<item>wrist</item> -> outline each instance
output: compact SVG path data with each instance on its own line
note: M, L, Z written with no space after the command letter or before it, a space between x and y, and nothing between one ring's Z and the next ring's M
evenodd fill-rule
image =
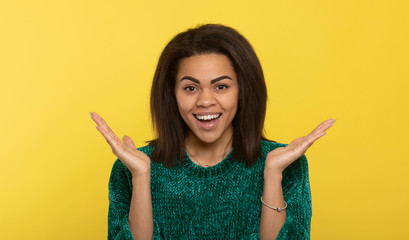
M145 177L149 175L150 176L151 169L150 164L143 164L137 167L134 167L131 172L133 178Z
M132 181L133 183L137 183L149 181L150 183L150 171L146 171L144 172L133 173L132 176Z
M283 177L282 175L282 171L277 170L265 169L264 172L264 178L266 183L266 181L271 182L279 182L281 183Z

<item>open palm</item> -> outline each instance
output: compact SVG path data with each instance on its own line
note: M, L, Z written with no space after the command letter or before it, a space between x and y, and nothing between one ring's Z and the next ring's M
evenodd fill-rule
M266 159L265 168L267 171L278 172L280 173L293 162L305 153L310 146L317 140L326 134L326 130L332 126L336 119L330 119L325 121L320 124L309 134L305 136L294 139L291 143L284 147L280 147L275 149L268 154Z
M92 120L99 125L95 128L103 135L110 146L113 152L127 167L134 177L136 173L137 174L146 173L150 171L150 158L144 153L138 150L135 146L132 140L129 136L125 135L124 134L122 142L117 136L110 128L106 123L98 114L94 112L90 112Z

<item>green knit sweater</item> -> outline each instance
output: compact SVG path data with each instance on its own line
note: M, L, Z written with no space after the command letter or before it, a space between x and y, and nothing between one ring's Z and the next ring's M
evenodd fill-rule
M193 163L187 155L184 164L180 167L168 168L160 163L151 162L151 187L154 228L153 239L259 239L259 228L261 208L260 196L263 192L263 172L266 155L275 148L285 146L284 144L261 140L262 156L250 167L246 167L244 163L234 161L231 157L231 153L220 163L207 169ZM311 205L311 195L309 183L307 158L303 155L289 166L283 173L282 183L284 198L288 204L286 211L287 219L276 239L310 239ZM133 239L128 222L128 217L132 192L132 175L123 163L118 158L113 166L109 183L108 239ZM153 149L150 145L138 149L150 156Z

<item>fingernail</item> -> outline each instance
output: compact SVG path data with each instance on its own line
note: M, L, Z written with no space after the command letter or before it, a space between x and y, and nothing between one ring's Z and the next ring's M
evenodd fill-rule
M92 113L93 112L89 112L91 117L92 118L93 118Z

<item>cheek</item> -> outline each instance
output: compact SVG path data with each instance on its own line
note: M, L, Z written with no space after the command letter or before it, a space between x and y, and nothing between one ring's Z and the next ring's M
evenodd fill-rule
M182 116L187 113L187 112L191 110L192 106L191 100L188 98L178 95L176 95L176 98L179 111L182 115Z
M232 113L233 117L235 116L237 112L238 104L237 100L235 101L231 104Z
M236 95L226 97L220 102L223 102L223 107L227 110L232 111L233 114L235 114L238 106L238 95L234 94Z

